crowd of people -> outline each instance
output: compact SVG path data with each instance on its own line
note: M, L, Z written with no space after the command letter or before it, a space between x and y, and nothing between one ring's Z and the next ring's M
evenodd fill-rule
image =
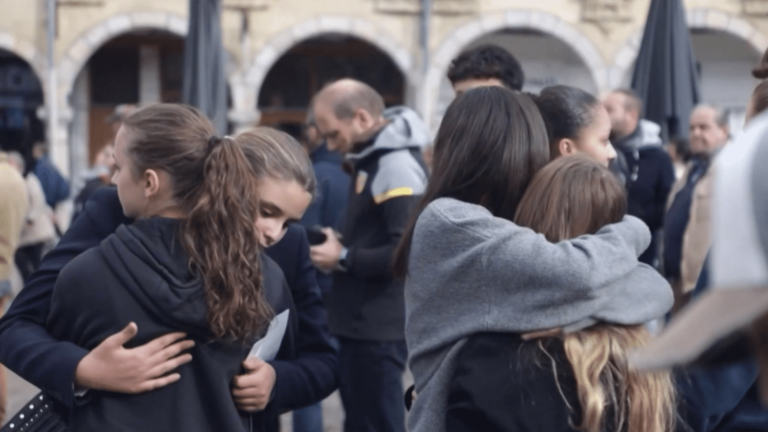
M768 309L760 291L768 288L768 235L763 224L748 220L753 235L744 259L718 251L725 194L735 211L756 208L758 221L768 204L754 198L768 186L759 176L738 180L758 192L731 194L729 168L746 177L756 170L741 149L764 155L768 88L763 80L748 102L747 132L721 152L731 138L726 113L702 103L691 113L689 138L662 139L659 125L643 119L643 101L629 89L616 89L601 99L581 89L557 84L534 94L522 92L525 76L517 60L503 48L488 44L463 52L447 72L456 94L434 138L416 112L406 106L386 107L383 98L367 84L347 77L328 84L312 99L302 138L262 126L231 136L219 135L209 119L195 108L172 104L120 108L113 141L98 153L97 163L77 193L75 217L64 230L53 210L68 195L45 155L28 168L20 154L0 153L0 314L14 294L10 281L15 264L25 282L0 322L0 362L42 390L46 411L35 400L6 422L11 431L29 427L36 415L47 416L71 431L276 431L281 414L292 411L294 432L322 432L322 400L338 389L344 409L345 432L543 431L640 432L768 430L768 410L759 400L768 398L768 380L761 381L757 361L768 358L760 326L723 348L707 351L707 364L670 370L680 336L693 297L711 298L725 290L709 289L710 260L716 289L728 283L721 263L736 261L758 292L728 312L751 306L747 321L718 328L681 356L688 362L737 328L746 327ZM672 318L671 332L656 339L659 323ZM5 414L4 383L0 378L0 425ZM406 390L402 384L407 366L415 385ZM768 77L768 67L755 70L755 77ZM257 350L277 337L274 349Z

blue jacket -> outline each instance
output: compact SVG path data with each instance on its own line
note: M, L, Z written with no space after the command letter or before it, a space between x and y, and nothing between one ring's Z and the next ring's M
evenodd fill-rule
M634 132L628 136L613 143L617 150L621 153L626 164L625 182L627 191L628 205L628 214L638 217L646 223L653 234L663 228L663 222L668 196L675 182L675 177L673 165L669 156L662 146L661 140L658 135L660 128L655 124L642 119ZM657 236L653 235L651 244L639 259L640 261L653 266L655 262L657 253Z
M306 227L320 226L333 228L340 231L342 227L343 218L347 207L350 176L342 168L343 159L340 154L329 151L324 142L311 155L317 183L317 196L305 213L301 220L301 224Z
M56 167L52 164L48 156L42 156L35 164L33 171L40 181L48 206L54 209L58 203L67 199L70 194L70 190L69 185L64 177L60 173Z
M664 224L664 237L662 262L664 275L669 279L680 278L683 240L690 216L690 211L695 189L697 183L706 173L709 165L707 161L702 159L692 159L693 166L684 185L674 197L665 217Z
M761 405L756 385L758 373L757 361L753 358L745 358L722 365L705 368L692 368L677 375L677 386L682 405L680 410L683 421L678 427L679 432L709 432L768 431L768 408ZM705 262L694 293L694 298L708 289L709 281L708 266Z
M53 289L59 273L63 267L79 254L97 245L121 225L133 222L124 217L115 188L103 188L96 191L86 205L85 210L64 235L56 248L48 254L12 304L7 314L0 321L0 362L69 407L74 401L73 385L76 366L88 351L72 343L56 341L45 328L49 314ZM314 267L309 257L309 248L304 230L299 226L290 228L281 242L267 250L267 254L277 263L284 273L298 313L299 329L295 343L297 359L288 361L275 360L270 363L276 371L277 379L269 409L284 412L320 401L338 387L338 363L336 352L330 343L326 312L316 284Z
M317 183L317 190L316 197L305 213L301 220L301 224L307 228L316 227L332 227L338 231L342 231L342 225L347 206L349 194L350 176L342 170L343 157L339 154L328 150L326 144L322 143L311 155ZM333 281L333 275L318 273L317 278L319 287L325 298L330 292Z

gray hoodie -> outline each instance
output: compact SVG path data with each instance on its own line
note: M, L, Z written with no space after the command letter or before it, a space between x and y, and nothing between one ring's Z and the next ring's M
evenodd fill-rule
M377 135L373 144L358 153L354 153L347 155L347 159L354 161L365 159L366 157L379 150L420 149L428 145L431 141L429 130L416 112L410 108L403 106L397 106L386 109L383 114L388 123Z
M392 278L391 262L393 254L406 228L413 209L417 204L427 185L427 170L422 159L421 148L429 142L428 130L414 111L403 106L385 110L384 116L389 122L366 143L364 148L348 156L353 168L352 191L349 196L342 232L345 246L348 250L347 257L342 264L345 270L336 272L327 304L331 333L356 340L402 341L404 337L405 312L402 281Z
M650 231L639 219L627 216L623 222L605 227L596 234L554 244L547 241L543 236L504 219L494 217L483 207L448 198L441 198L431 203L420 215L414 232L409 261L409 273L405 287L406 309L406 339L410 356L409 365L414 376L417 395L409 419L409 430L413 432L443 432L445 428L447 389L453 373L454 360L469 335L481 332L522 332L560 327L575 330L599 321L627 324L641 324L661 316L672 307L673 298L670 286L654 269L638 262L637 258L650 243Z

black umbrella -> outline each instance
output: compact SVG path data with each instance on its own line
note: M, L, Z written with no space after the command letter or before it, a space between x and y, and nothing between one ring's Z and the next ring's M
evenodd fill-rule
M652 0L638 56L636 60L631 87L645 103L645 118L660 125L665 142L671 137L688 137L689 118L693 109L700 100L699 76L692 47L684 9L681 0Z
M183 102L198 108L206 114L214 123L220 134L225 134L227 130L227 95L224 58L225 54L223 47L221 33L221 0L189 0L189 29L185 40L184 57Z

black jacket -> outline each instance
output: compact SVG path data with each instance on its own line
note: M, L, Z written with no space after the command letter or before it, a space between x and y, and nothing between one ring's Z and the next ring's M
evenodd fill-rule
M191 351L193 361L177 368L181 378L176 383L154 391L133 395L96 391L87 393L85 402L74 405L70 411L70 431L175 431L250 430L250 416L237 410L231 394L231 380L241 372L241 366L257 337L245 343L228 342L214 337L206 320L208 308L205 290L201 279L190 271L188 257L178 239L180 220L151 218L137 221L128 227L121 227L98 246L85 252L74 259L61 271L53 294L47 327L53 336L90 350L132 321L138 325L138 333L126 347L139 346L169 332L182 331L197 344ZM291 316L278 356L283 359L291 359L295 356L294 341L298 325L291 295L281 269L264 254L261 259L264 295L276 315L289 309ZM267 411L253 416L254 430L264 430L264 421L276 415Z
M660 230L663 226L668 196L675 182L674 168L671 159L659 141L649 144L644 140L643 127L647 123L640 123L635 131L628 136L613 143L626 162L625 183L627 191L628 205L628 214L639 218L648 225L652 233ZM640 261L653 266L657 255L656 235L651 244L644 254L640 256Z
M405 316L403 282L394 279L391 265L395 249L401 238L411 214L426 186L427 172L420 150L428 138L428 132L415 113L406 108L391 108L384 114L392 121L348 159L353 163L353 173L345 222L341 242L350 250L343 265L347 270L335 272L333 286L328 300L329 322L332 333L348 338L362 340L393 341L403 340Z
M709 162L705 159L696 157L691 160L692 167L685 184L674 197L665 217L662 267L664 275L669 279L680 278L681 274L682 251L685 232L690 218L690 211L697 183L706 173L709 168Z
M7 313L0 321L0 362L65 405L70 407L74 401L73 383L76 366L89 351L70 342L57 340L46 331L45 324L48 319L52 292L61 269L78 255L95 246L112 233L122 224L130 224L131 220L124 217L115 188L103 188L94 192L83 213L64 235L56 248L44 257L40 269L32 275L25 287L15 299ZM310 259L306 235L301 227L295 225L290 227L282 240L267 250L267 255L274 259L283 271L292 293L297 312L299 330L296 341L296 360L275 360L270 363L276 371L277 379L270 404L275 406L275 411L283 412L320 401L338 387L338 361L335 349L330 344L326 313L315 278L315 269Z
M753 432L768 431L768 409L761 402L757 382L759 369L757 359L753 357L750 344L746 343L746 351L735 346L725 349L721 356L711 356L711 364L692 367L680 370L676 377L677 388L681 402L681 415L685 421L676 429L680 432L731 432L748 431ZM708 258L700 275L693 296L694 300L709 289Z
M549 356L540 349L537 341L523 342L517 334L485 333L471 336L460 351L453 379L449 387L446 432L510 432L573 432L578 431L570 425L580 425L580 406L573 370L565 354L562 343L556 339L550 339L544 342ZM557 370L557 380L552 369Z

